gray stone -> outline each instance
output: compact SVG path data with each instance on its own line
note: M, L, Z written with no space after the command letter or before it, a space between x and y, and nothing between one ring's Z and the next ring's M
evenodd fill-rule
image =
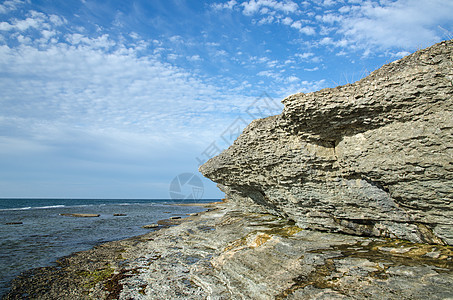
M150 225L146 225L142 226L142 228L149 229L156 228L160 226L157 224L148 224Z
M21 225L24 223L22 222L7 222L9 223L5 223L5 225Z

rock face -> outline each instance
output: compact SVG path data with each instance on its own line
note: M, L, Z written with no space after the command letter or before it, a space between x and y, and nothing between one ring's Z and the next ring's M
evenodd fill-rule
M286 106L280 115L253 121L229 148L200 167L203 175L218 183L229 199L253 211L264 211L293 220L302 228L367 236L398 238L416 242L453 245L453 40L440 43L382 67L356 83L312 93L292 95L281 102Z

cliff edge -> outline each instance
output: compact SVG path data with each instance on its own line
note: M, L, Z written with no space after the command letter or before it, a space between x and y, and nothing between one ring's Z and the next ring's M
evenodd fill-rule
M358 82L307 94L296 94L283 99L284 111L279 115L253 121L229 148L200 167L200 173L218 183L229 199L252 211L265 211L294 221L301 228L366 236L398 238L416 242L453 245L453 40L442 42L384 66Z

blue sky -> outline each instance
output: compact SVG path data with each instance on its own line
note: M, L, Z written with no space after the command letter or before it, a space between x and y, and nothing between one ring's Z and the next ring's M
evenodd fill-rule
M197 173L199 163L227 146L235 136L231 133L243 128L253 117L280 113L282 98L297 92L310 92L356 81L381 66L416 50L453 37L453 0L434 0L360 1L356 0L292 1L259 0L241 1L185 1L181 0L125 1L32 1L8 0L0 2L0 197L129 198L169 198L169 183L180 173ZM223 196L209 180L204 179L204 198L215 198ZM260 103L272 103L273 110L258 110Z

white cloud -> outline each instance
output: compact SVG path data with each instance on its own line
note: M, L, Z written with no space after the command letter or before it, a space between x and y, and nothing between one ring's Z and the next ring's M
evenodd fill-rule
M202 57L201 59L200 55L191 55L193 56L189 56L188 55L187 60L194 62L198 61L202 61Z
M59 26L63 25L67 23L67 20L65 18L55 15L50 15L49 18L50 22L57 26Z
M291 27L298 30L298 31L307 35L314 35L316 32L314 28L309 26L303 26L301 21L299 20L294 22L289 26Z
M13 27L12 25L7 22L0 22L0 31L8 31L12 29Z
M326 6L331 6L336 4L336 1L332 0L324 0L323 5Z
M341 13L347 13L351 11L351 7L349 6L343 6L339 9L337 10Z
M43 19L38 16L36 17L31 17L24 20L16 20L11 23L5 22L1 22L0 25L0 30L7 31L13 30L24 31L30 28L33 28L38 29L43 27L44 21Z
M299 29L300 32L305 34L308 35L315 35L316 33L315 28L308 26L306 26Z
M128 35L135 40L139 39L140 38L139 34L135 32L132 32Z
M303 53L299 53L295 54L295 56L305 60L306 59L307 59L314 56L314 53L310 52L307 52Z
M274 21L274 17L272 16L268 16L263 18L259 21L258 20L258 24L261 25L266 24L270 24Z
M391 55L392 57L401 58L410 54L410 52L406 51L400 51L396 53L392 53Z
M220 46L220 43L216 42L207 42L206 44L207 46L216 47Z
M301 83L303 87L302 90L302 92L307 93L317 91L325 87L326 83L326 80L324 79L320 79L322 80L312 81L302 81Z
M385 49L393 47L398 47L406 49L412 49L429 45L440 40L438 29L438 25L453 23L453 1L435 0L426 1L408 0L399 0L394 2L388 2L384 5L378 5L374 2L369 1L364 3L360 2L360 6L354 7L351 11L349 16L344 18L340 23L340 28L338 32L342 34L352 43L359 47L370 49L373 45Z
M261 76L270 78L278 82L283 82L285 78L278 72L271 71L269 70L264 70L266 71L261 71L256 74L259 76Z
M251 1L240 4L243 6L243 13L246 15L251 15L258 11L261 6L262 5L257 2L258 1L252 0Z
M299 30L302 28L302 24L301 21L297 21L293 22L290 26L291 27Z
M296 82L300 80L298 77L294 76L291 76L286 79L287 81L287 82L291 83Z
M27 13L27 18L21 20L17 19L13 19L9 22L0 22L0 31L8 32L20 32L21 34L16 35L17 41L20 43L27 44L31 43L31 39L26 36L25 32L29 30L35 30L40 34L42 38L36 40L41 43L47 43L50 38L56 35L56 31L52 27L57 27L62 25L66 23L66 20L55 15L51 15L49 16L39 12L31 11ZM14 37L14 33L10 35ZM54 40L50 40L52 42Z
M85 45L89 47L91 49L108 49L116 45L116 42L111 39L110 39L108 34L104 34L98 37L94 38L90 38L85 36L81 34L75 33L77 34L70 34L66 35L66 40L71 44L75 46L81 45Z
M182 37L178 35L174 35L174 36L169 37L169 41L173 43L183 43L184 41Z
M330 45L334 43L333 39L330 37L325 37L321 39L319 43L322 45Z
M280 11L286 13L294 13L298 11L298 6L296 2L290 1L285 1L281 2L273 0L249 0L251 1L240 3L243 8L243 13L246 15L252 15L260 11L263 7L268 9L263 11L268 14L270 8L276 11Z
M285 18L281 20L282 24L286 25L288 26L292 24L293 22L292 18L288 17L285 17Z
M332 24L336 22L339 22L343 20L343 18L341 15L337 15L329 13L327 14L321 16L321 15L316 16L316 19L325 23Z
M171 53L167 55L167 58L170 60L175 60L179 58L181 56L176 54Z
M218 50L215 52L215 56L227 56L228 54L225 50L221 49L223 50Z
M21 44L27 45L32 43L32 39L28 37L24 36L20 34L18 35L17 36L17 41Z
M5 14L11 11L13 11L17 9L17 7L21 5L29 2L30 1L12 0L6 0L8 1L4 1L1 5L0 3L0 13Z
M268 60L267 65L269 68L273 68L277 66L279 62L280 61L274 60L270 61L269 62Z
M295 56L296 57L304 61L309 61L315 63L321 62L323 60L318 56L314 56L316 55L312 52L305 52L303 53L296 53Z
M274 76L274 73L270 71L266 70L268 71L261 71L258 73L256 74L259 76L265 76L270 77Z
M216 3L212 5L213 8L217 10L226 9L232 9L236 6L237 2L238 1L232 0L231 0L226 3Z
M268 0L250 0L238 4L235 2L238 6L242 7L242 13L247 16L262 15L262 17L258 20L253 18L252 23L260 25L278 23L288 26L297 30L301 33L308 35L314 35L316 32L315 28L310 26L304 26L303 24L307 22L307 20L300 20L294 21L291 17L282 15L282 14L300 14L299 5L292 1L288 0L284 1ZM215 4L212 6L216 9L230 8L225 4L220 4Z
M326 82L325 78L320 80L309 81L307 80L300 81L295 81L289 84L282 86L280 90L278 90L278 94L283 96L281 97L283 98L289 95L301 92L306 93L314 92L326 87Z

